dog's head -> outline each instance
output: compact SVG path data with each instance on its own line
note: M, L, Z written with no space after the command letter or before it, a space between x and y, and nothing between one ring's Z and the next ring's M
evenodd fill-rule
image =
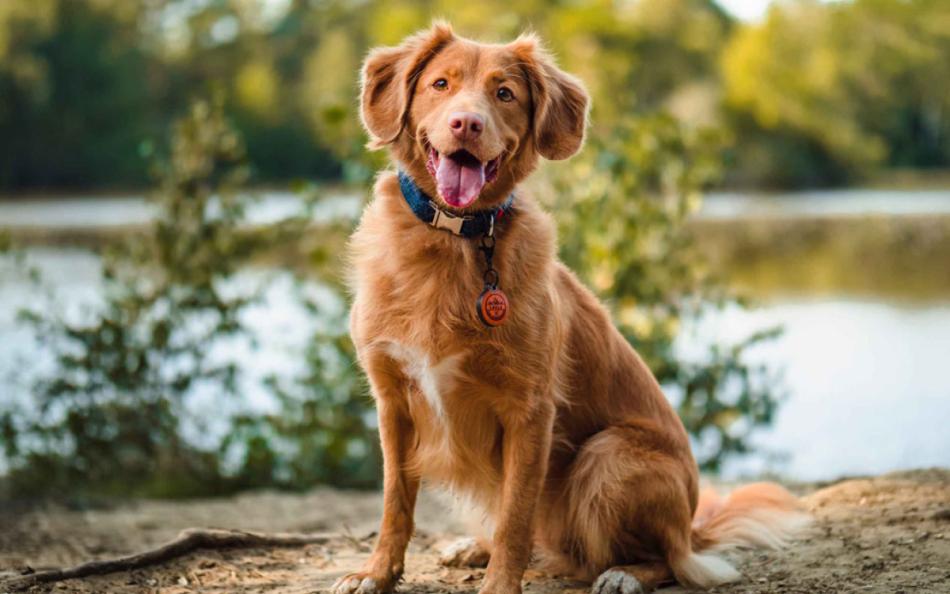
M580 81L558 69L533 36L523 36L506 45L487 45L456 37L448 25L436 24L432 29L412 36L397 47L373 50L365 61L362 74L361 115L374 148L389 146L395 158L427 193L454 209L485 208L503 200L520 180L535 168L539 156L553 160L566 159L578 151L583 141L587 117L588 96Z

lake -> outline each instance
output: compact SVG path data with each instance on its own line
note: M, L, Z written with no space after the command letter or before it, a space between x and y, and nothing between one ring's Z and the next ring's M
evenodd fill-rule
M950 190L871 190L845 189L787 193L758 194L731 192L715 192L706 197L697 216L705 220L730 220L749 217L774 218L887 215L950 215ZM103 228L145 224L155 216L155 211L144 196L91 195L79 197L39 197L26 201L0 197L0 228ZM248 211L248 218L255 223L273 222L297 212L301 202L297 195L286 191L262 191L259 202ZM358 204L358 195L339 195L330 201L331 209L324 208L319 214L353 215L353 206Z
M757 454L727 463L722 472L728 478L773 473L792 479L817 480L925 466L950 466L950 292L941 288L908 298L902 294L833 281L855 267L873 267L876 263L857 260L839 263L839 274L823 269L819 273L832 277L819 291L810 285L758 283L759 272L743 276L743 284L759 301L757 309L716 311L687 326L677 347L686 357L697 357L711 340L735 342L757 329L780 325L786 330L777 340L755 347L748 356L781 371L787 396L772 427L756 432ZM749 224L749 220L808 221L812 225L845 219L858 226L911 218L950 217L950 191L903 192L872 189L763 196L736 193L711 195L697 216L697 222ZM307 317L288 300L290 278L285 275L250 270L239 282L251 283L269 279L264 301L247 312L247 320L261 342L256 351L241 343L222 345L222 356L240 354L248 363L243 383L249 407L265 411L271 404L256 382L269 373L291 374L310 330L299 322ZM86 197L18 203L0 202L0 228L82 228L94 230L147 222L153 214L148 204L136 197L98 199ZM49 365L32 336L15 322L15 313L21 306L42 303L8 263L0 267L0 399L29 399L25 386L30 374ZM79 303L95 303L100 263L93 252L72 247L32 245L26 249L26 258L41 270L61 302L68 303L73 315L81 315ZM287 193L268 193L251 218L256 222L269 222L294 211L297 198ZM890 255L897 263L942 275L950 264L940 253L923 255L895 247ZM335 216L354 216L359 202L350 196L334 201ZM217 416L226 413L211 406L211 396L194 404ZM21 372L19 382L9 380L11 372Z

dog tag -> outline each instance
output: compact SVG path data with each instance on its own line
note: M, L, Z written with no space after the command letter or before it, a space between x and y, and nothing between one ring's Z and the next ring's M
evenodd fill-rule
M480 295L477 301L477 312L480 319L485 325L492 327L498 326L502 324L506 321L510 308L508 299L504 292L497 288L487 286Z

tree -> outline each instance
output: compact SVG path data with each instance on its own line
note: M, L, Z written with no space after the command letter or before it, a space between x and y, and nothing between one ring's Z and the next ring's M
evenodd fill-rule
M735 115L733 126L739 130L739 171L752 171L748 181L795 182L782 171L796 170L795 178L809 180L809 176L839 181L859 179L881 166L945 166L950 164L950 95L947 84L950 37L944 24L950 17L950 4L928 1L866 0L829 4L803 0L773 7L762 24L745 26L732 37L721 58L727 106ZM754 154L764 148L770 160L764 162Z
M152 63L141 47L136 25L140 10L111 10L101 2L46 0L35 2L12 0L0 12L0 79L0 185L12 188L38 186L78 187L141 183L146 179L147 163L140 153L141 142L160 131L151 115Z

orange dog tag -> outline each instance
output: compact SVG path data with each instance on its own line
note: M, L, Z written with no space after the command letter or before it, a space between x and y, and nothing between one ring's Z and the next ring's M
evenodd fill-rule
M479 317L484 324L491 327L499 326L505 322L509 313L510 308L508 299L504 292L496 288L486 287L477 300L477 312Z

